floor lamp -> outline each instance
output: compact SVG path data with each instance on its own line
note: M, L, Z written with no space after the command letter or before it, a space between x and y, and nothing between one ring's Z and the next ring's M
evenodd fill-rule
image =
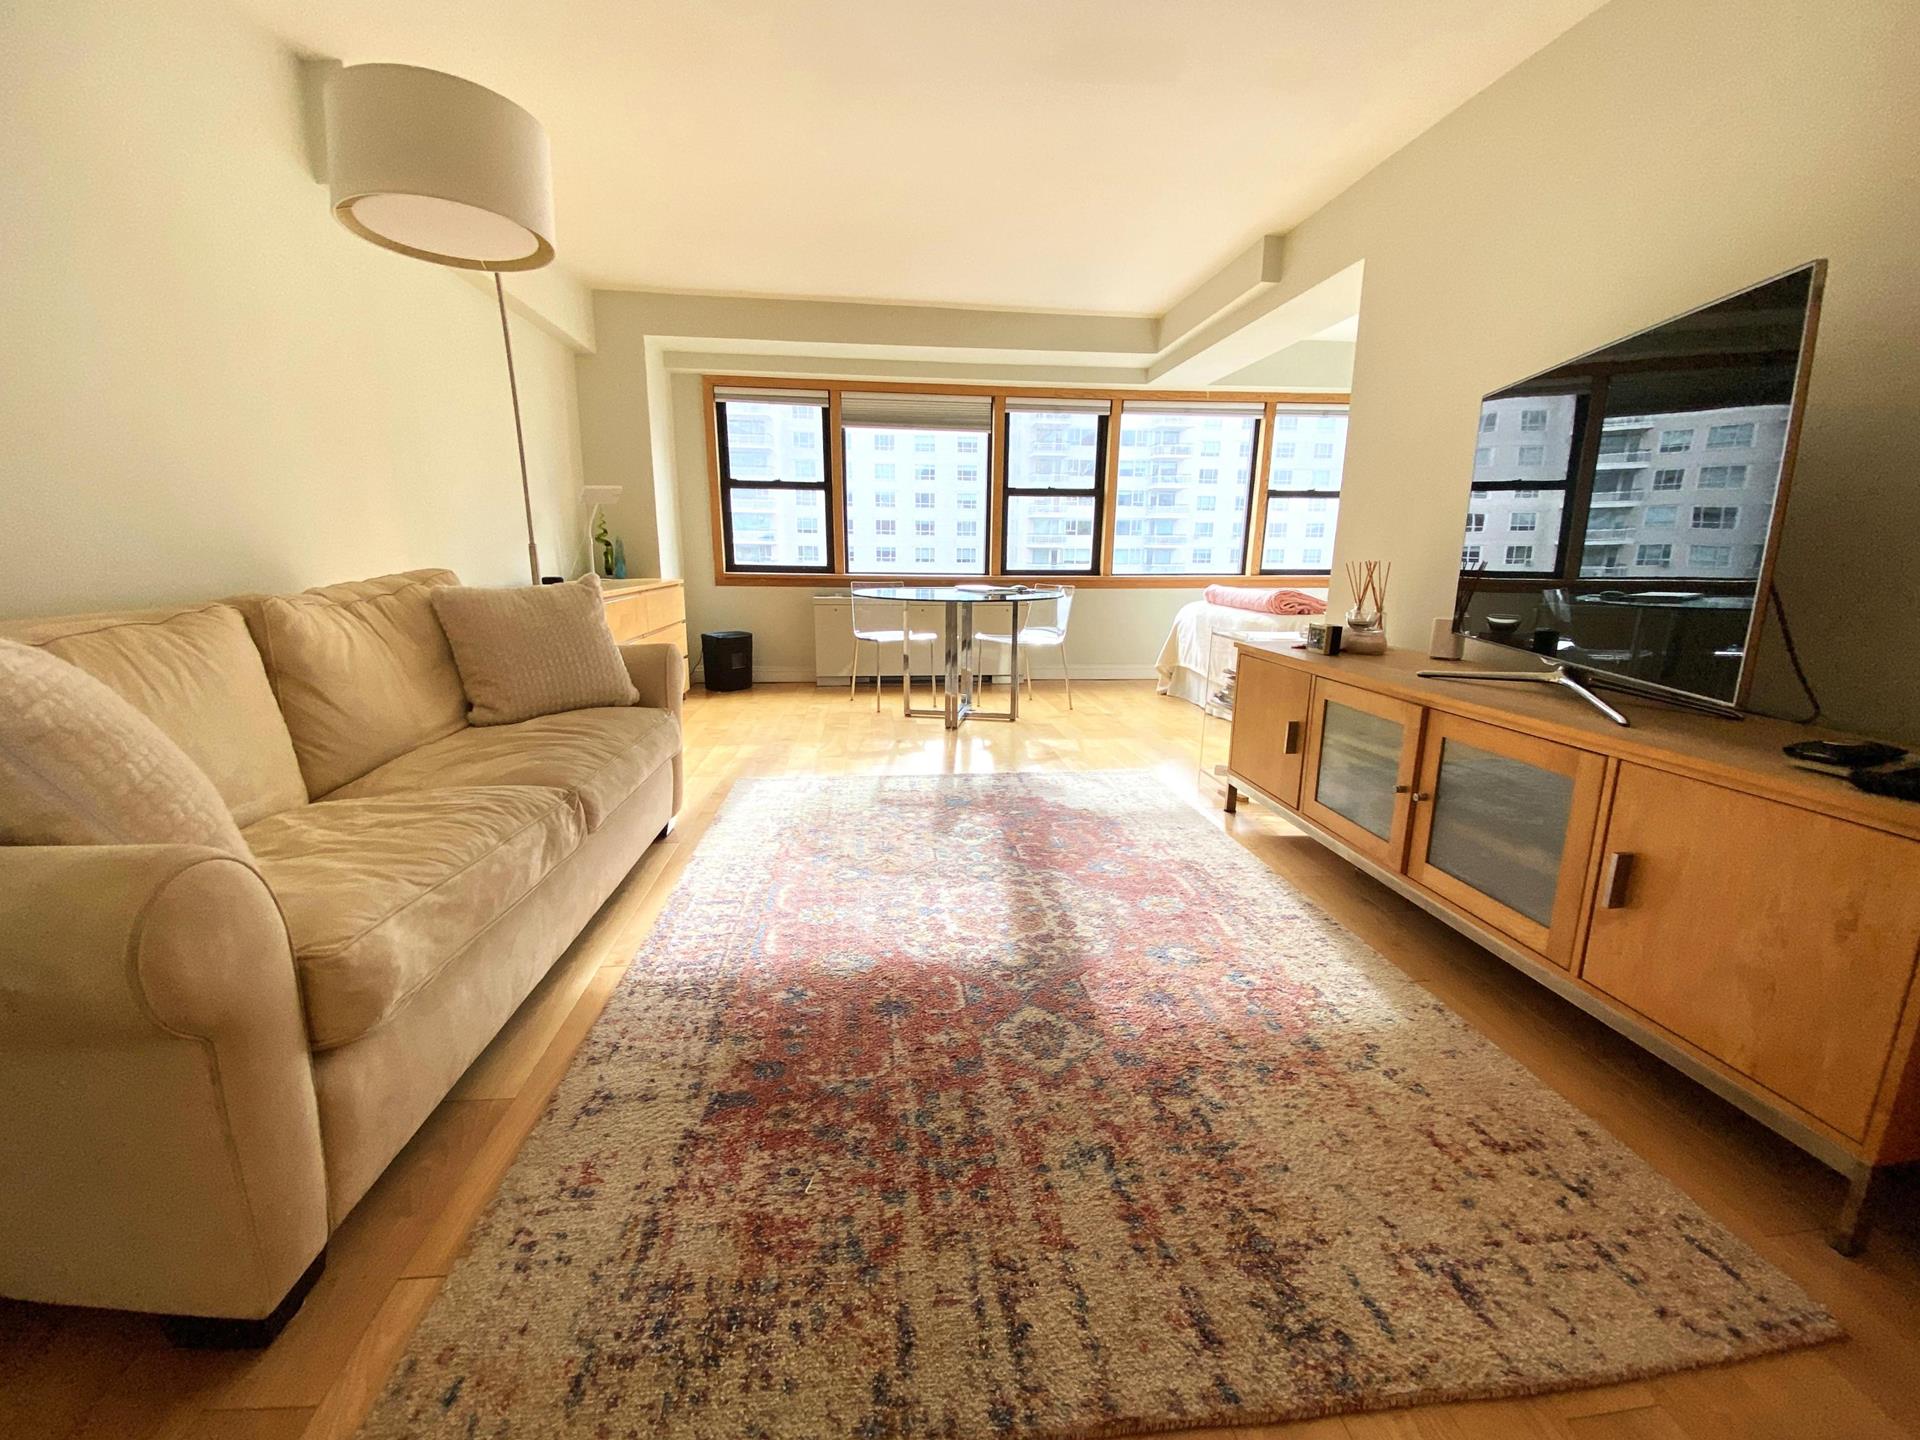
M326 80L324 94L326 160L333 213L354 234L390 250L441 265L491 273L499 313L514 422L532 584L541 582L515 368L501 274L546 266L554 257L550 150L546 132L531 114L488 88L442 72L396 64L366 64L335 69Z

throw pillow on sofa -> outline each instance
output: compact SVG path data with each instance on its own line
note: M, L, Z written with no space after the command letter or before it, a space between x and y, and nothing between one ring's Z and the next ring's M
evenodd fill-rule
M0 639L0 843L36 845L196 843L248 857L249 850L214 784L159 727L106 685L72 664L30 645Z
M598 578L590 575L566 584L504 588L446 586L432 591L432 604L448 640L470 704L469 723L478 726L506 724L569 710L632 705L638 697L607 623Z

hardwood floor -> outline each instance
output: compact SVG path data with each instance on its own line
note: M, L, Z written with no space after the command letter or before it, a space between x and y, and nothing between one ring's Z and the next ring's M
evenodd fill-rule
M1862 1260L1838 1257L1822 1239L1844 1189L1838 1179L1752 1122L1340 861L1255 802L1223 816L1216 786L1198 781L1199 712L1138 682L1081 683L1068 713L1057 684L1044 684L1018 725L973 724L951 737L934 721L905 721L892 691L877 714L870 695L783 685L687 701L687 805L671 839L655 847L336 1235L327 1272L281 1340L261 1353L175 1351L143 1317L0 1302L0 1436L51 1440L324 1440L351 1435L460 1247L732 785L742 777L810 772L975 773L1027 769L1147 769L1646 1158L1835 1312L1853 1338L1816 1350L1652 1381L1506 1402L1465 1404L1202 1433L1260 1440L1870 1440L1920 1434L1920 1239L1897 1221L1880 1229ZM1897 1185L1888 1209L1910 1212L1912 1187Z

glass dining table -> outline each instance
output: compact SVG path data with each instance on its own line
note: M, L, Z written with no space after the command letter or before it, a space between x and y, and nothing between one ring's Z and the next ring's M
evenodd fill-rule
M911 667L903 641L903 708L907 717L942 718L946 729L955 730L968 719L1017 721L1020 703L1019 635L1022 623L1022 606L1064 598L1058 587L1026 587L1018 590L978 589L956 586L892 586L855 589L853 593L862 600L899 601L903 608L902 633L911 633L904 607L914 603L940 603L945 607L943 707L915 707L912 702ZM976 608L979 604L1011 605L1009 706L1003 711L977 707Z

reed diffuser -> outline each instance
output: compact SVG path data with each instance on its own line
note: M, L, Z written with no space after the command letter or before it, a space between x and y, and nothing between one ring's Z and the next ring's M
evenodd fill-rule
M1386 647L1384 631L1384 605L1391 568L1390 562L1367 560L1347 562L1346 568L1352 602L1347 614L1343 650L1355 653L1384 653Z

